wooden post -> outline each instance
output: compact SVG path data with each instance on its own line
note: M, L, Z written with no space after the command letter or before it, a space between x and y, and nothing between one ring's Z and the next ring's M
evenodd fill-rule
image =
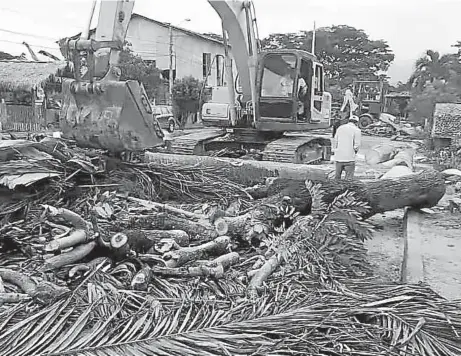
M173 32L171 24L169 26L169 95L170 105L172 105L172 96L173 91L172 91L174 83L173 76Z

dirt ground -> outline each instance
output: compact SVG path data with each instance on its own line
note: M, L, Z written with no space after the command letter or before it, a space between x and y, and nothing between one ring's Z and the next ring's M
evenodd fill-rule
M400 282L401 269L403 260L404 244L402 224L403 214L403 208L395 211L387 212L383 214L376 215L368 220L376 229L371 240L366 241L365 246L367 248L369 261L373 267L376 277L384 282Z
M421 230L423 261L425 280L434 290L446 298L452 300L457 299L461 300L461 213L450 213L446 208L448 204L448 200L455 195L452 188L448 186L446 195L433 210L435 214L426 214L423 222L421 226Z

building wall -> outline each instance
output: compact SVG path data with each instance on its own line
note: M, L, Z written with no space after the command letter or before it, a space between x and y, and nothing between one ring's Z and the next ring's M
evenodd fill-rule
M192 76L200 80L204 80L204 53L209 53L209 59L211 62L211 73L208 78L207 85L212 86L218 86L218 63L220 70L220 75L225 77L224 72L224 61L223 57L217 59L216 55L224 55L224 47L218 43L212 42L190 34L173 29L173 40L174 64L173 66L176 70L176 78L182 78L188 76ZM128 30L127 37L127 41L131 43L133 51L145 60L155 60L156 66L161 70L169 70L169 28L142 18L134 17L131 21Z

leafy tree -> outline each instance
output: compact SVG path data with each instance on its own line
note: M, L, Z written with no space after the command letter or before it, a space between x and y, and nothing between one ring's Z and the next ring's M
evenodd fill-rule
M162 79L160 70L153 64L149 64L143 61L143 59L139 56L134 54L129 47L126 47L120 54L119 66L121 70L121 80L137 80L143 84L147 94L150 98L158 96L165 84L165 80Z
M408 109L410 113L410 119L416 123L422 123L428 118L431 125L434 109L436 103L442 103L459 102L461 99L461 65L457 54L448 54L440 55L437 51L428 50L425 56L417 60L415 66L415 70L408 82L411 89L412 98L409 104Z
M328 81L329 88L334 87L343 88L357 79L362 80L376 80L380 78L381 72L386 71L394 59L394 55L386 42L382 40L371 40L365 32L350 26L343 25L321 28L316 31L316 49L315 53L324 66L325 72L330 77ZM273 34L262 40L262 47L265 49L277 49L281 48L294 49L300 49L310 52L313 34L312 31L303 31L298 33L289 33L285 34L279 33Z
M427 50L426 55L417 60L415 66L416 68L409 80L409 84L412 88L416 88L420 92L424 90L425 85L428 83L432 83L436 80L448 80L451 74L451 70L456 68L457 58L452 54L446 54L441 57L438 51Z
M197 79L191 76L180 79L175 82L172 90L173 98L173 107L175 116L182 119L187 117L190 114L195 114L199 111L200 107L200 99L203 83Z

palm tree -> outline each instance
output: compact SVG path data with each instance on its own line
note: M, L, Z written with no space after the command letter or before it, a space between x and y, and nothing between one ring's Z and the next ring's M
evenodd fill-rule
M412 88L416 88L418 91L422 91L428 82L432 83L437 80L447 81L450 77L450 70L453 63L454 55L452 54L447 54L440 56L439 52L431 50L427 50L426 55L418 59L415 64L416 70L410 78L409 83Z

